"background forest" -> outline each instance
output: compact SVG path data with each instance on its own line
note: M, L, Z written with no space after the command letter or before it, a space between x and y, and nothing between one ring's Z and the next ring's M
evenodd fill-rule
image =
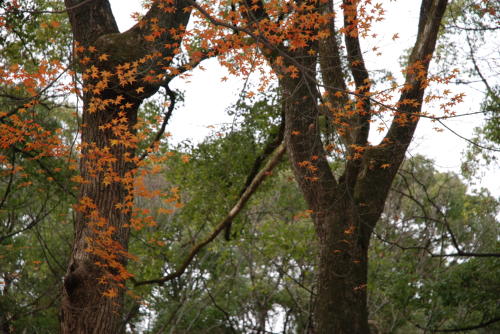
M153 216L155 223L130 232L127 251L138 259L128 261L127 270L136 275L125 283L129 293L120 300L116 333L314 333L318 288L318 240L310 211L286 153L223 233L199 250L180 277L154 284L142 284L177 271L193 247L224 220L284 138L283 87L275 82L263 92L249 95L260 83L249 80L235 102L224 111L234 121L216 126L202 141L177 141L167 136L158 137L158 131L169 132L169 117L182 112L185 92L164 87L141 104L137 116L144 121L144 139L138 143L137 156L145 155L153 141L160 139L156 154L167 156L158 173L145 175L143 186L149 190L176 194L168 203L159 198L135 197L136 205ZM437 332L500 333L500 250L499 199L489 191L498 191L498 183L489 189L477 185L487 170L495 172L500 144L499 110L500 104L499 59L500 4L494 1L450 0L439 30L436 51L439 59L432 64L429 75L439 75L459 66L460 74L450 83L453 90L467 89L482 101L468 112L482 118L482 127L476 128L462 157L462 172L443 172L426 155L407 155L392 183L383 211L369 240L368 283L355 289L366 290L370 333L433 333ZM37 141L11 139L0 144L0 203L0 333L55 333L59 331L59 310L72 251L79 198L77 146L82 125L80 98L67 92L63 86L83 85L83 66L77 63L76 45L67 12L53 13L65 8L63 1L0 1L0 77L13 65L31 73L57 60L65 70L54 84L38 87L37 104L26 106L32 93L18 85L0 80L0 133L20 120L35 118L45 131L59 132L61 142L72 152L69 159L41 155L30 149ZM329 126L331 119L321 114L317 119L321 139L328 145L345 145ZM335 177L343 176L347 167L345 155L329 152L327 162ZM371 76L372 90L385 88L391 73L387 71ZM345 81L354 81L347 56L341 47L342 71ZM408 66L411 50L401 52L401 68ZM155 127L158 117L167 119L164 128ZM445 119L438 128L448 132ZM337 34L338 44L345 44Z

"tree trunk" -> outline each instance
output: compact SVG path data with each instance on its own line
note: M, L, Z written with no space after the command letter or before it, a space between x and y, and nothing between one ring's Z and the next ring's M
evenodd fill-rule
M342 139L350 159L346 161L344 174L336 180L328 163L317 124L320 111L317 102L318 94L315 89L315 84L301 74L295 80L285 74L280 81L283 91L283 106L286 121L285 136L287 151L292 168L311 213L317 235L319 248L318 281L318 294L315 312L315 333L369 334L366 290L368 263L368 248L371 234L382 212L390 187L414 134L418 119L403 126L398 122L403 114L396 114L386 138L391 144L372 147L367 144L369 124L371 116L369 100L363 99L365 114L357 113L344 120L350 128ZM424 71L428 71L429 63L428 55L433 54L441 20L447 5L447 0L423 0L418 35L410 60L411 65L421 61ZM338 55L337 47L320 43L335 43L334 37L319 42L319 53L323 79L327 86L344 89L338 68L327 56ZM358 90L365 93L366 89L360 88L368 77L358 39L346 35L346 43L349 62L359 60L358 66L351 69ZM413 88L401 94L400 101L407 99L423 103L423 92L422 81L416 78L417 73L409 73L406 80ZM316 60L304 51L292 55L304 68L315 69ZM350 144L359 146L368 147L358 159L353 158L355 153ZM421 112L421 105L404 108L407 112L417 113ZM332 105L340 104L338 100L331 101ZM336 90L331 90L329 96L333 96ZM344 5L350 5L350 1L344 1Z
M100 279L107 273L94 263L103 262L101 258L88 251L90 246L87 240L97 238L89 225L88 212L77 211L73 247L68 271L64 279L64 285L62 303L60 314L61 333L113 333L120 324L121 299L123 298L123 289L116 289L118 295L114 298L109 298L103 295L110 287L106 284L99 284ZM124 154L128 153L133 156L135 150L131 148L127 149L122 145L111 145L111 140L116 138L110 130L102 131L97 127L109 123L109 118L117 118L111 113L95 113L91 115L88 111L88 99L84 108L83 123L88 125L82 129L82 143L95 143L95 147L87 146L82 151L82 157L80 161L80 174L83 179L89 181L79 187L79 199L90 198L97 207L99 212L99 216L106 219L107 226L116 228L112 238L126 250L128 245L129 233L129 227L123 227L130 221L130 212L123 213L115 207L117 203L123 203L128 193L120 183L114 182L107 185L103 183L104 179L104 172L100 172L97 177L90 175L89 167L93 166L92 150L96 147L100 149L111 148L110 152L117 161L112 166L115 173L122 178L134 167L132 163L125 163ZM130 127L135 125L137 118L138 104L133 110L129 111L127 117ZM118 260L125 268L127 260L123 257Z
M289 159L295 175L311 213L318 239L319 251L318 280L318 294L315 315L315 333L369 333L367 320L366 297L366 288L362 288L367 282L367 251L369 238L359 235L359 223L352 195L352 189L348 189L346 180L336 181L326 159L318 129L309 130L309 125L317 121L318 113L315 102L312 98L308 88L303 80L301 85L298 79L285 78L281 82L285 93L296 91L290 98L286 97L284 104L287 124L285 134ZM309 160L317 170L313 171L302 163ZM317 176L317 181L311 180Z
M120 181L137 166L129 160L135 156L137 138L134 137L139 107L143 100L157 92L160 87L169 83L155 78L149 74L165 73L164 67L169 66L176 50L165 48L166 43L179 43L179 38L170 36L169 29L186 26L190 16L184 1L177 2L175 12L168 12L155 3L145 17L145 24L135 26L122 34L118 31L108 0L97 0L78 6L85 0L65 0L66 8L78 7L68 12L75 40L86 49L80 58L89 57L88 63L82 64L83 71L92 70L92 65L98 68L97 78L91 77L84 80L84 103L82 117L80 168L81 181L79 188L73 246L68 270L64 279L63 295L59 314L60 334L115 334L122 322L123 289L102 282L103 277L120 274L119 268L125 268L127 259L123 254L127 250L130 231L128 226L131 216L130 212L120 210L116 206L130 201L130 185ZM104 269L102 256L89 251L99 237L98 233L113 229L111 237L119 252L109 250L116 262ZM125 125L129 136L126 144L117 144L112 141L119 139L113 129L104 126L118 120L120 124ZM126 82L118 75L117 67L134 62L139 65L132 81ZM88 210L77 209L84 202L94 205ZM161 35L151 39L151 33L157 28L162 30ZM106 82L98 93L94 90L99 82ZM112 288L117 296L103 296ZM147 61L147 55L157 54L152 61ZM96 53L89 52L90 45L97 49ZM107 59L98 59L102 54L108 54ZM100 102L107 101L96 109ZM104 71L110 72L105 78ZM104 223L100 227L97 222Z

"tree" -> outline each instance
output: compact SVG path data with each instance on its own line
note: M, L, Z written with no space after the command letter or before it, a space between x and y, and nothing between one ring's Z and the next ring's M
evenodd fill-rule
M402 163L420 117L429 117L422 109L422 104L434 97L423 98L425 89L432 81L449 82L456 73L441 77L427 75L447 4L446 0L422 0L417 38L405 70L406 82L401 85L399 100L391 105L391 92L372 92L370 75L363 58L360 39L367 36L371 21L384 14L378 5L368 11L369 2L343 1L343 28L335 29L334 2L231 2L219 4L184 1L153 1L145 17L138 17L138 24L126 32L119 32L107 0L66 0L65 4L74 39L72 49L73 84L68 88L83 101L78 159L80 174L71 179L78 184L77 202L72 211L75 215L73 245L65 276L59 317L61 333L112 333L123 327L120 312L124 298L124 282L133 275L126 269L128 260L134 256L128 252L130 229L157 224L155 217L137 205L142 197L166 196L166 202L182 207L178 188L172 187L170 192L148 190L144 185L144 174L154 173L167 157L152 154L160 151L159 141L175 105L175 95L167 85L174 77L181 76L207 58L216 56L234 74L248 75L251 70L258 69L265 73L265 65L269 63L273 72L263 76L258 90L265 91L273 75L278 76L282 127L272 126L269 139L256 157L242 187L234 194L228 214L205 235L191 237L192 247L183 261L166 276L134 282L135 287L156 283L161 285L180 277L193 262L197 254L224 229L230 240L232 222L284 154L285 146L291 167L305 200L317 236L318 258L317 271L318 285L314 316L307 320L305 327L317 333L369 333L367 306L368 250L371 236L381 216L392 183ZM76 165L71 145L64 145L50 134L42 136L30 134L34 138L27 151L33 151L35 161L47 156L59 161L66 159L68 170ZM26 106L33 114L48 78L55 81L59 64L53 64L53 72L37 63L32 74L23 71L22 82L29 96ZM141 103L164 87L171 104L163 117L156 117L162 124L154 136L149 135L153 125L138 115ZM7 152L22 137L27 137L28 123L18 121L20 109L1 114L13 121L1 137ZM377 145L368 144L369 130L375 116L384 112L393 113L393 120L384 139ZM355 90L349 91L342 69L340 35L344 37L350 74ZM4 70L3 85L19 85L19 67L13 66ZM7 175L15 174L14 155L4 154L2 159ZM22 8L14 1L7 5L7 13L31 12L34 16L38 10ZM463 98L457 95L442 104L447 115L453 115L451 108ZM342 161L343 167L333 171L330 164L332 158ZM142 152L138 151L139 143L149 138L153 140ZM195 26L191 31L186 28L191 17ZM190 157L183 155L180 159L185 163ZM81 75L81 88L78 83L77 72ZM64 181L60 189L69 191ZM275 151L275 156L265 161Z
M337 129L345 132L344 140L348 156L352 159L347 160L344 172L339 178L335 178L325 158L326 154L318 131L309 131L309 126L318 122L317 95L309 93L312 83L304 70L295 80L288 76L281 80L282 89L291 97L283 100L286 122L285 139L291 165L312 215L319 243L318 294L315 318L315 330L320 333L369 333L365 287L367 283L368 251L370 237L383 210L386 197L397 171L403 160L414 133L418 119L408 123L406 114L397 112L385 139L389 144L372 147L367 146L370 122L372 117L371 104L368 98L358 97L357 106L351 117L344 117L347 129ZM442 17L446 9L447 1L423 1L416 43L410 57L410 63L419 67L422 72L408 71L406 79L407 89L401 93L398 106L408 113L419 115L424 98L424 80L429 64L429 55L433 54ZM359 93L369 92L369 76L364 64L355 21L357 14L357 3L344 2L344 26L348 29L351 24L355 26L346 35L346 44L352 75ZM338 72L338 63L327 63L327 55L339 55L337 43L332 37L324 43L318 42L319 58L324 61L320 69L330 97L337 91L347 86L337 81L342 77ZM300 58L302 68L313 69L317 60L313 57L307 57L306 49L290 52L290 57ZM309 173L302 166L306 162L310 163L318 178L315 183L305 178ZM334 119L341 124L343 119L339 110ZM405 100L413 101L409 105L403 106ZM326 100L333 105L336 99ZM312 164L314 156L317 160Z

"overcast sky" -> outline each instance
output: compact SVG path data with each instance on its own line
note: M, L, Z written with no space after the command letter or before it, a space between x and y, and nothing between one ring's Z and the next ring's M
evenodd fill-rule
M236 101L237 97L243 86L244 79L231 77L217 63L215 58L203 62L204 72L195 68L189 84L174 78L170 87L187 91L185 106L175 112L167 130L172 133L173 139L177 142L190 138L197 143L212 131L206 127L232 121L225 113L226 108ZM378 57L372 52L367 52L365 56L366 67L370 70L390 70L399 83L403 82L398 61L404 50L408 48L415 42L420 1L416 0L406 0L392 1L380 0L386 10L385 20L374 24L372 32L378 34L377 38L362 40L362 50L371 50L375 45L383 55ZM431 129L436 125L423 118L419 123L414 142L409 149L409 155L422 154L435 160L436 168L441 171L451 170L459 173L463 150L467 147L467 142L447 130L439 133ZM135 24L130 15L134 12L143 12L139 0L110 0L113 12L121 31L125 31ZM468 138L472 137L473 127L481 125L481 117L469 116L446 121L446 125L462 136ZM451 87L452 93L466 92L466 102L456 109L458 114L477 111L483 96L472 90L461 87ZM500 185L492 172L485 175L479 186L487 187L498 197L500 193ZM425 104L423 109L439 115L439 110ZM380 139L373 130L369 140L375 144ZM393 41L392 36L398 32L399 38ZM223 76L230 78L225 82L220 82Z

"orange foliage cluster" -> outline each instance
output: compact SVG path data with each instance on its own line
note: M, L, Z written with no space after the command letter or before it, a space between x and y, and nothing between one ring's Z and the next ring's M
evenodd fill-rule
M310 216L310 214L314 213L314 211L312 210L306 210L305 212L301 212L294 216L292 217L296 220L301 220L302 218L306 218ZM320 211L319 213L321 213Z
M0 127L0 147L4 149L12 148L17 143L24 143L24 150L33 153L33 160L43 157L52 157L59 158L67 156L69 149L60 138L61 128L54 133L43 128L37 116L36 108L39 104L38 98L49 86L60 92L64 91L75 92L68 85L57 83L57 80L65 70L59 61L42 61L36 72L30 73L16 64L7 68L0 66L0 84L12 88L16 91L23 91L28 95L22 108L15 108L8 112L0 111L0 119L2 123ZM21 165L12 169L6 155L0 155L0 165L4 165L2 176L8 173L16 173L22 170ZM33 182L25 182L19 186L29 186ZM74 159L70 159L69 163L74 163ZM28 177L28 174L23 174L22 177Z
M373 7L371 0L359 1L361 0L351 0L346 2L346 4L342 4L341 7L344 11L348 25L338 30L344 34L348 34L353 37L361 37L366 38L371 30L371 25L373 21L377 22L384 19L385 10L382 8L382 4L378 3ZM376 37L377 35L373 33L372 37ZM367 8L371 5L371 9Z

